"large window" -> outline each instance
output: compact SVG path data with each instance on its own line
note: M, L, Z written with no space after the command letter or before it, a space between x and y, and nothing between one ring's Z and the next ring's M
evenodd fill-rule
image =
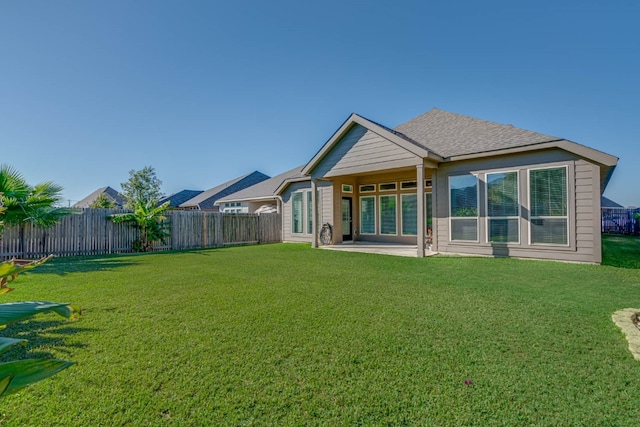
M425 193L425 206L426 228L426 232L433 232L433 228L432 207L433 209L432 200L432 193Z
M478 241L478 180L476 176L469 174L449 177L450 201L451 240L470 241Z
M376 218L375 207L375 196L360 197L360 233L364 235L365 234L375 234L376 227L375 216Z
M530 200L530 238L532 244L547 244L568 245L568 208L567 185L567 167L556 167L556 168L536 169L529 171Z
M489 173L486 175L487 195L487 225L488 241L498 243L519 242L519 216L520 214L518 192L518 176L517 172L501 172L499 173Z
M402 232L403 235L417 235L417 194L402 194L401 197L402 210L401 214Z
M303 192L296 192L292 194L292 233L303 233Z
M380 196L380 234L385 235L393 235L397 234L396 222L397 214L397 208L396 195L387 195L383 196Z

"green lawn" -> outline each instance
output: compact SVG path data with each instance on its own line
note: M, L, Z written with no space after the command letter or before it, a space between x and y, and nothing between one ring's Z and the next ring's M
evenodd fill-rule
M48 356L77 361L69 370L0 401L1 421L7 426L90 426L329 425L590 425L635 425L640 419L640 363L634 360L619 329L611 322L611 314L621 308L640 307L640 269L637 260L627 260L616 267L502 259L434 257L422 259L314 250L305 245L281 244L188 252L104 257L57 259L19 279L4 301L37 299L75 302L85 309L81 319L73 323L49 314L7 328L2 334L29 338L28 349L13 349L10 357ZM607 236L605 250L608 264L619 243Z

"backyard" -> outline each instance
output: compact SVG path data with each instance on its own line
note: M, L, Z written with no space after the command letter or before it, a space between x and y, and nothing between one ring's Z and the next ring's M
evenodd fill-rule
M506 259L450 257L410 258L316 250L301 244L279 244L164 253L55 259L15 281L15 291L3 296L4 301L41 300L74 302L85 310L77 322L46 314L8 327L1 334L29 339L28 348L13 348L5 358L54 357L75 361L74 367L2 400L0 410L3 425L136 425L634 425L640 418L640 363L634 360L622 333L610 318L617 309L640 306L640 239L605 236L603 266Z

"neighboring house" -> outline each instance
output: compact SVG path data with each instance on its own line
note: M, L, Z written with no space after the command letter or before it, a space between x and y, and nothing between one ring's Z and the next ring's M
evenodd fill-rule
M293 169L244 189L219 199L215 202L223 212L237 212L237 209L243 209L239 212L248 213L269 213L281 211L281 203L279 197L276 192L281 185L285 182L304 181L309 188L310 177L302 175L301 171L304 166L304 164Z
M265 180L269 179L269 176L257 171L247 174L202 192L178 205L177 209L193 210L191 209L211 211L219 211L219 206L215 205L216 200L256 184Z
M117 191L110 186L106 186L98 189L83 199L73 205L73 207L78 208L89 208L91 204L95 201L102 195L106 196L107 198L115 203L116 207L121 208L124 206L125 201L123 196Z
M601 263L600 198L617 164L616 157L564 139L453 113L434 109L392 129L353 113L300 171L311 181L283 182L276 192L283 202L283 241L306 241L317 247L320 227L326 222L333 226L333 244L341 244L347 241L363 241L417 245L417 256L425 256L425 240L432 240L434 252L502 256Z
M624 206L621 205L611 200L606 197L602 196L601 199L601 208L607 208L624 209Z
M203 190L183 190L173 194L169 196L162 197L159 201L159 205L169 202L169 208L175 208L186 202L191 199L192 199L202 193L203 193Z

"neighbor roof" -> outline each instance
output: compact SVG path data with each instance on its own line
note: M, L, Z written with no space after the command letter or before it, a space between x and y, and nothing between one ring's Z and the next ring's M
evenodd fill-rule
M164 197L159 200L159 204L162 204L168 201L170 207L176 207L189 200L195 197L203 192L203 190L183 190L173 194L169 196Z
M102 187L96 190L86 197L73 205L73 207L80 208L87 208L102 194L106 195L110 200L114 201L117 207L122 207L124 204L124 197L117 191L109 186L105 186L107 187Z
M601 207L604 208L623 208L623 206L617 203L606 197L602 196L601 199Z
M240 190L256 184L269 178L270 177L258 171L255 171L239 177L212 188L204 191L196 196L179 205L180 208L189 208L197 206L201 209L213 209L216 201L221 198Z
M295 168L276 176L244 189L224 197L217 200L216 204L219 204L232 201L264 200L276 198L278 188L285 182L290 182L293 180L308 180L310 177L305 177L302 173L303 164Z

